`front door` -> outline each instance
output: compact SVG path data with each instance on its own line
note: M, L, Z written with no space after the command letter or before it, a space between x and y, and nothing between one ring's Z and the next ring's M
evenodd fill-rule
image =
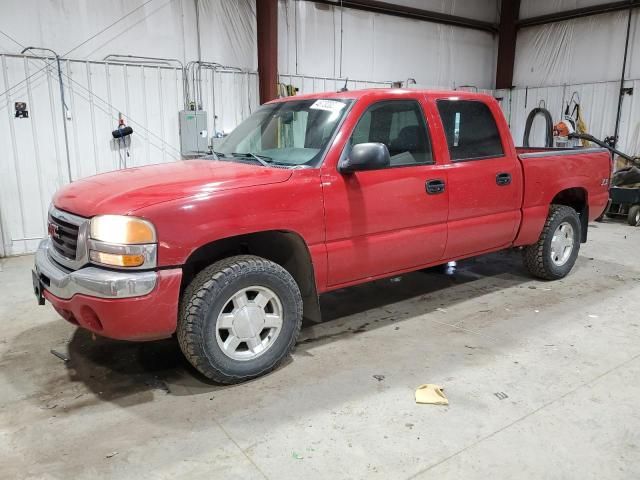
M449 194L446 188L447 176L445 167L435 163L432 153L429 131L420 100L396 100L373 103L364 111L352 132L343 152L346 156L354 144L376 142L387 144L391 157L391 164L388 168L344 174L337 172L335 166L323 167L322 177L325 202L326 238L328 257L328 286L338 286L427 264L441 259L444 253L447 235L447 219Z

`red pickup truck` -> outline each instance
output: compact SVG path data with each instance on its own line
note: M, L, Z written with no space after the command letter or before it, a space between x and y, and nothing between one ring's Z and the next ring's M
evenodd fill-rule
M465 92L375 89L291 97L264 104L229 134L212 155L199 159L123 170L87 178L66 186L56 193L49 212L48 238L39 245L32 275L38 301L48 300L65 320L106 337L133 340L151 340L176 335L186 357L203 375L222 383L239 382L268 372L286 357L295 344L303 319L320 320L319 293L512 247L522 247L525 265L534 276L550 280L566 276L576 260L581 242L586 242L588 222L601 214L607 203L612 159L605 149L516 149L499 105L489 96Z

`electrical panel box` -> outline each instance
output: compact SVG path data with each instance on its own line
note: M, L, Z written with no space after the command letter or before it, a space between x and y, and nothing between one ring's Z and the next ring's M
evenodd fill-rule
M208 153L209 149L208 142L207 115L205 111L201 110L184 110L179 112L180 143L181 147L181 154L186 157L199 155Z

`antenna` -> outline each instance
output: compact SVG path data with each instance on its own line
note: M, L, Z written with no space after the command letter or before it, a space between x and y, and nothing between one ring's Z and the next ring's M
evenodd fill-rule
M348 91L347 85L349 78L348 80L348 76L345 81L345 83L343 87L338 91L340 92L344 92Z

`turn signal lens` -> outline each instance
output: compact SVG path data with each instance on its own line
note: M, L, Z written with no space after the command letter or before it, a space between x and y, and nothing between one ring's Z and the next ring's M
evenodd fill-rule
M100 252L92 250L90 252L90 258L92 261L106 265L121 267L137 267L143 265L145 259L143 255L139 254L127 254L123 255Z
M91 221L91 230L90 235L92 239L109 243L122 244L126 245L156 243L156 234L155 229L151 223L145 220L133 217L113 215L103 215L94 217Z

